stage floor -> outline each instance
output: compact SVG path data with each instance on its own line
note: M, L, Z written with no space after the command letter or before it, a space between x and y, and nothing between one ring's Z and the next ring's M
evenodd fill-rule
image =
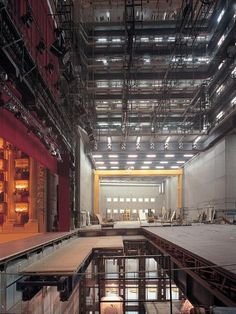
M203 224L201 225L183 226L171 227L153 227L143 228L148 231L191 252L216 265L218 265L227 270L235 274L236 274L236 225L209 225Z

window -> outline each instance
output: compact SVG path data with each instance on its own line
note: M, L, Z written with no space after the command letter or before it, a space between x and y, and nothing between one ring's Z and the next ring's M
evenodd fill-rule
M155 202L155 198L150 198L150 202L154 203Z
M126 198L126 202L130 202L132 200L130 198Z
M144 198L144 202L147 202L145 203L149 202L149 198Z
M109 197L107 197L107 202L111 202L113 200Z
M138 198L138 202L143 202L143 198Z
M118 198L116 197L114 197L113 200L113 202L118 202Z
M124 198L120 198L120 202L124 202Z
M132 202L137 202L137 198L132 198Z

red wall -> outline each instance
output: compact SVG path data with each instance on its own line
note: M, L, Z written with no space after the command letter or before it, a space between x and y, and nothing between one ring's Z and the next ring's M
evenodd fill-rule
M41 75L54 96L55 100L58 100L59 93L55 85L57 83L59 76L59 61L57 57L50 52L50 47L56 39L55 31L55 26L54 21L52 17L46 0L15 0L9 2L10 11L13 19L17 27L22 34L24 39L24 42L30 53L32 57L38 66L38 69ZM27 3L29 3L32 13L33 21L30 27L27 27L23 22L21 18L27 11ZM38 50L36 47L41 39L45 42L46 48L42 54ZM54 69L51 75L48 70L45 68L49 63L53 63Z
M70 221L71 217L70 206L70 188L69 167L69 159L68 155L64 155L62 156L63 160L63 163L58 164L59 183L58 190L58 198L59 226L59 231L69 231L70 229Z
M14 114L6 110L7 109L0 108L0 136L10 143L29 155L34 158L44 166L54 173L58 173L57 164L57 159L50 154L46 148L36 136L32 133L27 134L27 129L14 115Z

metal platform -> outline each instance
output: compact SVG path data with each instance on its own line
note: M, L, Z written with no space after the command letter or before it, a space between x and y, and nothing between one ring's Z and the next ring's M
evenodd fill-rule
M123 250L123 238L120 236L112 236L110 237L97 237L79 238L74 240L70 243L60 248L56 251L27 267L20 272L21 275L56 275L65 276L72 275L78 272L81 267L85 262L88 257L92 252L93 249L106 249Z
M235 274L236 274L236 225L193 225L182 227L181 226L175 227L166 227L162 228L158 227L154 227L144 228L148 232L158 236L198 256Z

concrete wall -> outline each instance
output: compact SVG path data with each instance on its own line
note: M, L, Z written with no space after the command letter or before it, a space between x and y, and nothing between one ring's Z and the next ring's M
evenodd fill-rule
M236 205L231 203L235 203L236 199L236 135L231 135L226 138L226 190L226 201L230 204L226 207L230 206L231 208L233 204L234 209Z
M83 210L87 210L91 213L92 212L93 202L93 177L91 164L88 158L85 153L84 148L84 144L82 140L80 138L80 208L83 212Z
M213 147L206 151L201 153L186 165L184 169L184 207L187 207L190 213L190 217L193 218L197 216L201 209L213 208L220 212L221 210L230 209L235 209L236 205L236 165L235 161L236 151L236 135L229 135L223 139Z
M170 177L165 180L165 190L163 206L165 206L166 210L170 210L171 208L171 212L172 212L177 209L177 189L178 181L177 177Z

